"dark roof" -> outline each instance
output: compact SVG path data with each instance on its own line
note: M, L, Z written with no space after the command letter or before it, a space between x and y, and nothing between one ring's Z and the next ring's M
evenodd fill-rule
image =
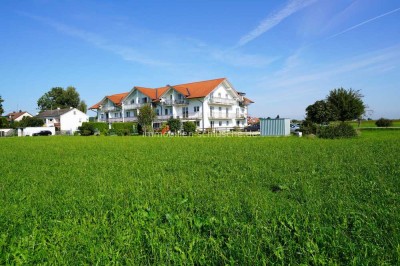
M64 108L64 109L46 110L41 112L36 116L41 118L48 117L58 117L72 110L71 108Z

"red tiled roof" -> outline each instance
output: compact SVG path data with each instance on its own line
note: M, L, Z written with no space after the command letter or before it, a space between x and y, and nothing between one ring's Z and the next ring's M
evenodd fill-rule
M182 84L171 86L174 88L179 92L184 95L188 98L198 98L207 96L210 93L221 83L226 79L224 78L220 78L218 79L210 80L197 82Z
M151 88L141 87L135 86L134 88L150 98L153 101L158 101L163 94L167 92L170 88L174 89L185 96L187 99L194 98L198 98L205 97L213 91L217 86L223 82L227 78L220 78L216 79L189 83L181 84L170 86L168 85L164 87L155 88ZM121 105L122 100L130 93L121 93L120 94L116 94L109 96L105 97L109 99L116 105ZM89 108L90 109L98 109L102 101ZM250 99L244 98L246 104L253 103Z
M121 93L108 96L105 97L107 98L115 104L118 105L120 105L122 101L122 99L126 97L129 93L130 92L124 92L126 93Z

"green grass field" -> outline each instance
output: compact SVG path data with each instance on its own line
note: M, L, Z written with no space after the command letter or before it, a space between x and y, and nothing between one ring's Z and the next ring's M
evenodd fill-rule
M360 125L360 128L371 127L377 127L375 123L377 121L373 120L368 120L370 121L362 121ZM392 127L400 127L400 120L392 120L393 123ZM348 122L356 128L358 128L358 122L356 121L350 121L352 122Z
M48 137L0 138L1 163L0 192L0 264L73 264L127 264L132 265L155 264L238 265L287 264L400 265L400 131L365 131L357 139L330 140L299 138L228 137L158 138L130 137Z

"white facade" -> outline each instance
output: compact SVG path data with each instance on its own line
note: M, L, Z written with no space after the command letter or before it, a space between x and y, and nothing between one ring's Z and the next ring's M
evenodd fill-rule
M83 121L84 122L88 122L89 120L87 115L79 110L75 108L68 112L60 116L60 129L63 131L71 131L72 133L78 130L78 127L82 126Z
M86 114L75 108L71 108L69 109L61 109L57 110L45 111L41 116L44 121L46 127L58 127L62 131L68 131L72 133L78 130L78 127L82 126L82 122L88 122L88 117Z

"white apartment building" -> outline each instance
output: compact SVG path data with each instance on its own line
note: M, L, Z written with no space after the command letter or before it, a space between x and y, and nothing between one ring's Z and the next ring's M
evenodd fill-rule
M247 125L248 105L254 102L244 96L244 93L237 92L226 78L217 79L176 85L168 85L164 87L156 88L133 87L132 91L104 97L100 102L88 108L97 112L97 121L110 123L119 122L137 121L137 116L141 107L146 104L150 104L157 115L153 124L154 128L160 127L161 123L166 121L171 117L181 119L182 122L193 121L197 126L198 130L204 130L210 128L219 129L223 129L235 127L243 127Z

